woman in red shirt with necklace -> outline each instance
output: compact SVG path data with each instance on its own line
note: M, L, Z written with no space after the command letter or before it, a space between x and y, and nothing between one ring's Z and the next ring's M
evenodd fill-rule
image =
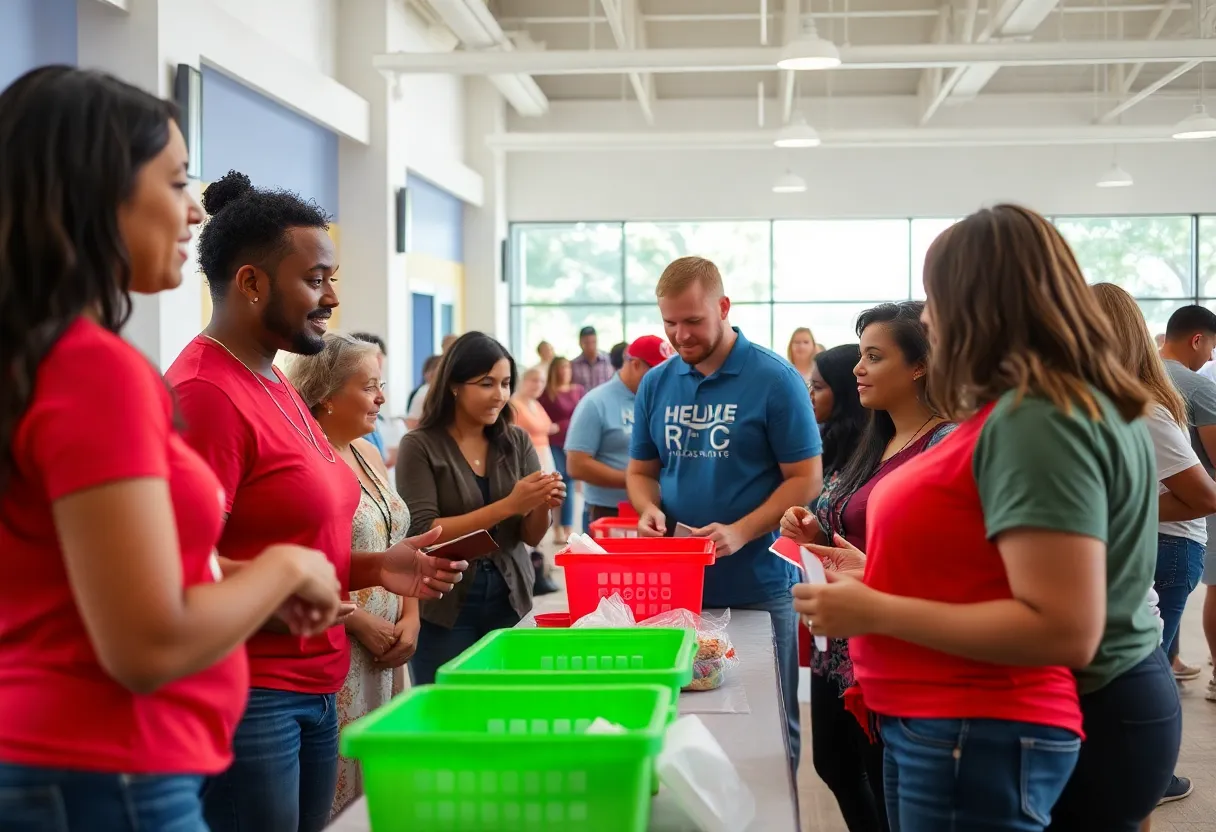
M207 832L199 799L203 778L228 767L232 735L247 698L248 669L242 643L295 594L286 616L306 635L330 626L340 606L335 570L319 551L270 541L250 553L246 568L222 581L214 550L222 526L220 483L177 432L170 393L155 368L117 333L132 311L130 293L155 294L179 286L193 226L203 217L188 189L186 148L173 106L107 75L53 65L29 72L0 94L0 281L0 544L0 826L7 832Z
M1093 830L1131 832L1146 818L1170 782L1181 730L1178 694L1146 596L1156 567L1156 462L1144 418L1150 395L1118 357L1117 332L1105 317L1060 233L1042 217L1018 206L1001 205L975 213L940 235L927 254L925 323L931 335L930 389L942 412L960 423L952 436L886 478L871 495L862 577L836 576L825 585L796 587L796 608L824 635L848 636L859 686L867 707L879 716L889 817L893 832L1025 830Z
M817 551L816 544L828 544L838 536L857 546L865 546L868 499L877 485L886 477L938 443L955 428L936 413L925 394L929 340L921 319L923 303L908 301L896 304L882 304L862 312L855 325L860 341L856 363L849 370L856 401L870 412L866 428L837 475L829 478L811 510L792 506L782 518L781 533ZM883 796L883 747L868 736L846 704L853 704L854 673L846 639L832 639L826 652L816 652L812 667L811 700L813 761L816 771L834 793L849 832L886 832L888 827Z
M273 363L280 349L305 355L321 352L328 319L339 302L334 287L337 262L324 211L290 192L255 189L244 175L233 171L208 187L203 202L211 217L200 236L199 257L214 302L211 323L189 344L167 372L187 425L186 440L205 458L224 487L227 519L217 550L239 565L271 540L285 540L320 549L334 564L343 592L379 586L402 596L437 598L450 591L468 565L422 555L418 549L436 541L441 529L402 541L385 552L351 552L352 526L361 491L355 474L338 457L302 399ZM250 704L234 738L235 761L228 771L211 781L204 792L205 814L213 832L316 832L327 824L337 779L338 725L335 698L349 670L350 653L344 626L334 626L316 638L305 639L268 627L249 642L251 682Z

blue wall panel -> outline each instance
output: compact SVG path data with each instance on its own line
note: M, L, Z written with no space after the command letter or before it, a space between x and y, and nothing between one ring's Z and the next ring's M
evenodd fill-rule
M455 263L463 263L463 203L456 197L429 182L411 174L406 181L410 202L410 235L411 253L424 254Z
M338 138L335 133L285 108L255 91L215 70L203 67L202 161L204 181L213 182L233 168L246 173L256 186L288 189L316 202L338 220Z
M422 383L423 379L422 367L426 360L435 350L434 311L434 296L429 294L414 292L412 296L412 333L413 383L417 385Z
M0 0L0 89L5 88L15 79L36 66L56 63L77 64L77 0Z

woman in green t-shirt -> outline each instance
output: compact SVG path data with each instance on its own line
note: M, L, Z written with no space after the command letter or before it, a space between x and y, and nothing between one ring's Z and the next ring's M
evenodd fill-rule
M938 237L925 258L925 319L932 343L928 389L940 412L960 425L949 438L887 478L871 495L866 549L864 579L836 578L825 585L795 587L796 606L823 635L848 637L864 705L879 716L889 816L902 832L1025 830L1134 832L1167 790L1181 739L1181 708L1148 598L1157 555L1157 468L1145 419L1151 397L1141 381L1118 358L1118 332L1100 309L1064 239L1045 218L1017 206L1002 205L975 213Z
M986 404L1014 398L1011 408L1049 405L1071 448L1051 450L1061 431L1008 434L1005 446L993 458L1039 457L1042 470L1037 486L1040 496L1058 491L1057 505L1074 504L1067 493L1098 474L1106 485L1106 499L1089 508L1090 519L1067 518L1059 528L1084 528L1105 545L1105 627L1091 663L1076 670L1085 738L1076 767L1053 811L1049 832L1080 830L1131 832L1150 814L1170 782L1181 739L1181 706L1168 661L1159 646L1159 631L1146 603L1157 555L1157 497L1154 479L1122 482L1140 467L1147 438L1142 416L1151 397L1118 356L1117 341L1122 336L1096 308L1075 257L1055 227L1039 214L1017 206L999 205L965 218L935 242L926 261L927 314L938 360L930 369L936 397L946 412L958 418ZM1081 460L1073 470L1062 470L1052 462L1062 458ZM1018 514L1024 507L1006 504L995 515ZM1005 521L986 512L989 533Z

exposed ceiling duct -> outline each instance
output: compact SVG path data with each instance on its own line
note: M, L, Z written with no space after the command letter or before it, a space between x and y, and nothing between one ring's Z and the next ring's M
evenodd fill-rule
M643 49L639 50L575 50L426 53L395 53L373 57L374 66L379 70L423 74L489 75L502 74L552 75L627 74L636 72L679 73L772 71L781 56L781 47L738 47L732 48ZM840 46L842 63L838 70L918 69L993 64L1007 66L1034 66L1157 63L1216 60L1216 39L1191 39L1185 40L1051 41L962 44L949 43ZM442 0L459 4L462 0Z
M524 54L504 31L487 7L484 0L409 0L410 5L428 19L438 19L449 29L467 50L484 50L492 54ZM518 113L525 116L540 116L548 112L549 106L548 98L528 73L508 70L502 72L476 73L489 75L489 79ZM480 52L454 52L447 55L471 55ZM389 69L377 64L377 68Z

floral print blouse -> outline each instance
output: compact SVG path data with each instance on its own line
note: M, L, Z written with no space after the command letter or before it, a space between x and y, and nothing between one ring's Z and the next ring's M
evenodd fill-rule
M848 511L852 500L868 500L868 495L878 481L907 461L932 447L955 429L955 424L946 422L939 425L904 449L878 465L872 476L859 489L846 493L840 487L839 471L833 472L825 483L819 497L809 506L831 546L837 533L864 551L864 518L859 529L846 528L846 515L856 520L858 513L855 505L853 511ZM812 672L818 675L826 675L836 683L838 694L842 696L846 690L856 684L847 639L832 638L826 652L814 651L812 659ZM865 516L863 506L861 516Z

